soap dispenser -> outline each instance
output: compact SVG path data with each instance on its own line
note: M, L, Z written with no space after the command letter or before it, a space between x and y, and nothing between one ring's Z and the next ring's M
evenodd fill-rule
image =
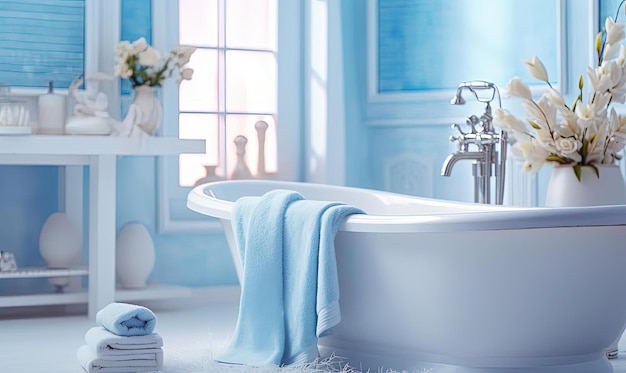
M63 135L65 132L66 108L66 95L54 93L54 85L53 81L48 81L48 93L38 96L38 122L39 126L38 133L48 135Z

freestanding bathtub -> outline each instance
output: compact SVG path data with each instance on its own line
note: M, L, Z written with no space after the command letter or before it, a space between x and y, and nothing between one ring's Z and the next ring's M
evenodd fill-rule
M519 208L435 200L371 190L315 184L250 180L214 182L196 187L188 196L188 208L221 219L238 273L241 269L230 223L233 201L242 196L259 195L273 189L296 190L309 199L341 201L363 209L368 214L350 216L342 224L335 240L341 299L342 320L332 336L321 338L319 344L321 355L337 354L356 368L375 371L379 368L423 372L607 373L613 370L605 354L607 347L620 336L626 321L626 205L576 208Z

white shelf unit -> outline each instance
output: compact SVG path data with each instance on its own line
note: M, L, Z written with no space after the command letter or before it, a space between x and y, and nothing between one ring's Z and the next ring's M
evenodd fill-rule
M186 294L186 289L178 287L150 287L140 290L117 290L115 285L116 191L116 156L147 156L178 155L182 153L204 153L206 149L205 140L187 140L170 137L148 137L128 138L105 136L81 136L77 135L57 136L28 135L24 136L0 136L0 164L15 165L52 165L65 166L65 212L70 215L70 219L82 229L83 220L82 205L83 166L89 167L89 190L88 265L84 273L78 268L62 274L56 270L29 269L12 274L4 273L0 274L0 280L5 278L48 277L72 275L88 276L88 292L67 292L63 293L24 295L0 295L0 307L30 306L60 304L88 303L88 315L93 318L99 309L116 300L160 299L164 297L174 297Z
M53 277L60 277L83 276L88 274L88 270L85 268L65 268L61 269L39 268L20 268L20 269L8 271L0 271L0 279L17 278L37 278L44 277L48 278Z

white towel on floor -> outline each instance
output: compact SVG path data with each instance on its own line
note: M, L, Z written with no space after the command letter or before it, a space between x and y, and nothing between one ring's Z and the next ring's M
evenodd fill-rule
M77 354L78 360L87 373L127 373L152 372L161 370L163 366L163 358L162 351L160 348L161 354L157 354L158 358L149 360L138 359L130 360L111 360L99 358L96 356L88 345L83 345L78 349Z
M113 355L134 354L146 352L151 352L146 350L157 349L163 347L163 341L160 335L156 333L152 333L144 336L119 336L110 332L104 328L99 326L90 328L85 335L85 340L87 344L96 355L98 357L103 357Z

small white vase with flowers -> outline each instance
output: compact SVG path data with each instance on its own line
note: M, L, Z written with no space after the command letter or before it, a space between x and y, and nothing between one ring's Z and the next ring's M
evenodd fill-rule
M194 71L186 66L195 50L192 46L180 46L163 56L142 37L133 42L123 41L118 44L116 50L116 62L114 75L130 81L134 90L133 101L119 128L115 131L117 135L130 137L154 135L161 126L162 118L162 106L156 95L155 89L161 87L164 80L171 76L176 69L179 73L177 83L186 80L191 80Z

